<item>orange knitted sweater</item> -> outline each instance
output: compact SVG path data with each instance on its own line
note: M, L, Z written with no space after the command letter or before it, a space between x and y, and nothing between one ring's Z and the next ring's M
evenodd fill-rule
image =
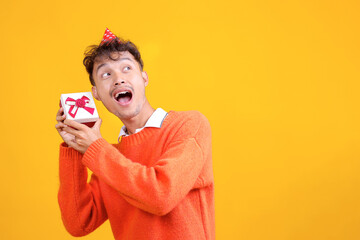
M60 186L58 194L58 199L64 225L70 234L74 236L81 236L86 235L93 231L105 221L109 219L115 239L145 239L188 240L215 239L214 192L211 146L211 131L209 123L203 115L196 111L178 112L170 111L164 120L161 128L146 128L135 134L122 138L120 143L112 145L101 138L91 144L84 155L71 148L65 147L65 143L60 145ZM89 183L87 179L87 167L93 172Z

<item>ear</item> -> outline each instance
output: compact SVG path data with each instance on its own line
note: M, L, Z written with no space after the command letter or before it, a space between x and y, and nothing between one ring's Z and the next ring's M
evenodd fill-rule
M148 76L145 70L144 72L143 70L142 75L142 76L144 80L145 86L147 86L149 82Z
M96 86L93 86L92 89L92 93L95 99L100 101L100 99L98 95Z

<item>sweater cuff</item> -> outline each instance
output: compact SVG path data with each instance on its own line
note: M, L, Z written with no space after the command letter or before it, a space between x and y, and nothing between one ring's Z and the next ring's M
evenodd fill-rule
M105 146L109 144L105 139L101 138L99 138L90 145L84 154L84 155L82 160L84 165L88 167L89 169L93 171L96 169L97 163L97 156L100 150L104 148Z
M82 160L81 159L83 158L83 154L82 154L76 150L70 147L64 142L63 141L60 145L60 149L59 153L60 155L60 159L64 159L74 161L78 159Z

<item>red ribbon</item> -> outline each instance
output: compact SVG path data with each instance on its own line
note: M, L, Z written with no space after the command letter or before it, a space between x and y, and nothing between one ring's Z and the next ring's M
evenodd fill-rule
M79 108L82 108L89 112L91 114L93 114L95 109L90 107L85 106L90 103L90 99L88 97L84 96L81 97L83 98L75 99L69 97L65 100L65 104L69 105L71 106L68 113L71 117L75 118L76 115ZM74 109L75 107L75 111ZM73 112L74 111L76 112Z

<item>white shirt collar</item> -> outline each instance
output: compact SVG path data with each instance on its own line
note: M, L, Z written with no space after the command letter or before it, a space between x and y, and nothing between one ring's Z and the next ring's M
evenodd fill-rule
M141 128L136 129L135 132L136 133L140 132L143 129L147 127L152 127L161 128L162 123L166 116L167 116L167 112L160 108L157 108L153 113L145 124L145 126ZM121 127L120 133L118 139L119 141L121 136L129 136L129 133L128 135L126 127L125 125Z

